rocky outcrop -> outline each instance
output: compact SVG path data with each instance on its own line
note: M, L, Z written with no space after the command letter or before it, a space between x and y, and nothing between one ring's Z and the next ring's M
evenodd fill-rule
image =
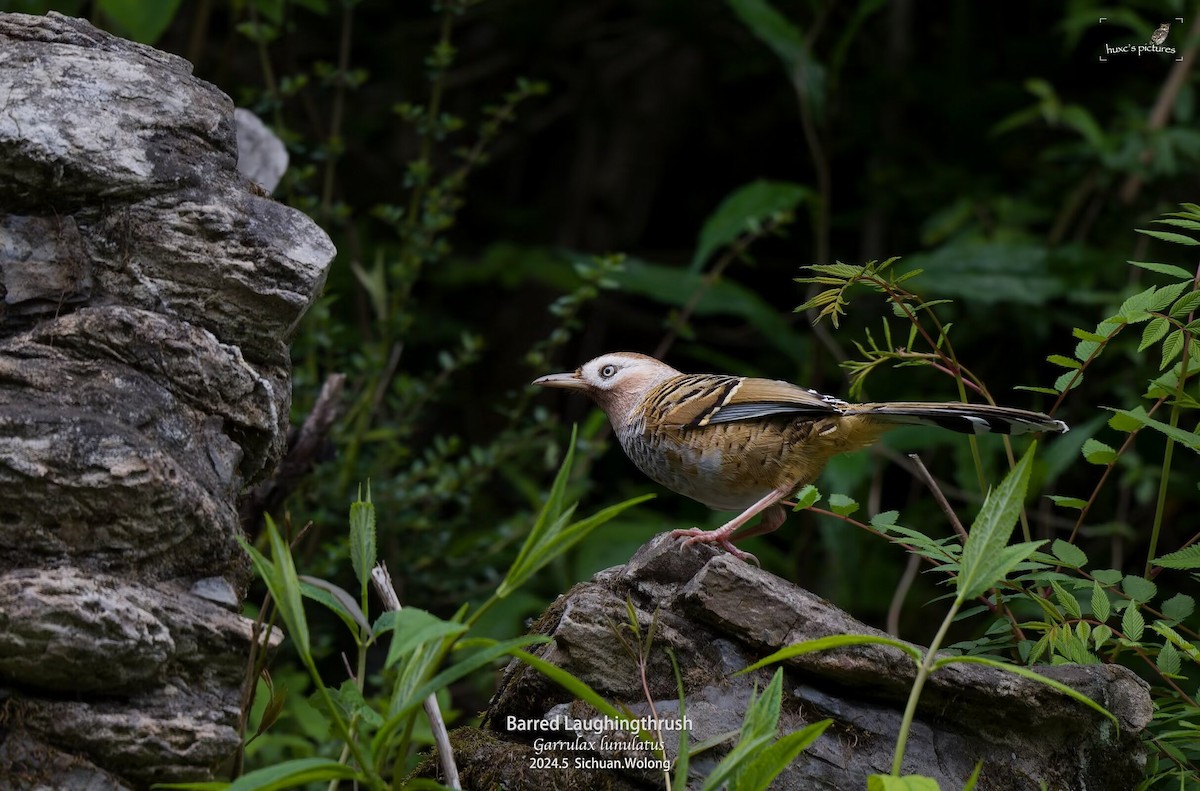
M245 487L268 474L284 448L290 405L289 335L320 289L334 251L326 235L305 215L271 200L239 170L233 103L179 58L105 34L80 19L0 14L0 776L22 788L142 787L153 781L204 778L238 747L239 697L253 625L232 611L248 579L235 500Z
M675 653L682 676L692 744L738 731L755 685L762 690L774 668L736 676L736 672L777 649L802 641L843 634L881 634L806 590L707 546L681 551L679 543L663 534L642 548L626 566L607 570L561 597L532 628L554 639L538 653L583 680L611 702L643 718L651 713L635 662L616 634L628 620L627 601L634 609L643 635L656 623L646 679L658 718L668 722L679 717L679 695L667 651ZM1086 694L1118 716L1120 728L1087 707L1035 681L984 666L960 664L940 669L927 682L906 753L905 772L936 778L943 789L961 789L978 761L984 762L978 791L1035 791L1041 785L1059 791L1127 791L1141 780L1146 755L1139 737L1153 714L1146 684L1124 667L1108 665L1044 667L1037 670ZM465 788L661 788L662 772L648 767L650 755L605 747L623 740L588 729L598 715L532 668L513 662L485 717L484 730L465 729L451 733ZM863 789L870 773L887 773L915 668L911 659L897 649L872 644L801 655L781 664L785 671L781 734L830 717L834 724L770 786L780 790ZM732 744L733 738L691 760L695 778L706 776ZM674 758L679 733L668 725L663 731L665 751ZM536 730L542 722L558 724L558 729Z

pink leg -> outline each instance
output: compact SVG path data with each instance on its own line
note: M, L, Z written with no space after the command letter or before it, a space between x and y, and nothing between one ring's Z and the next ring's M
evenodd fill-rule
M766 511L761 524L745 534L741 535L738 539L753 535L760 535L777 529L787 517L782 508L774 507L777 503L793 491L793 486L789 484L773 490L748 508L741 514L719 528L707 531L696 528L672 531L671 536L685 538L684 547L696 543L713 543L719 545L731 554L743 560L755 560L752 555L733 546L730 536L757 514Z

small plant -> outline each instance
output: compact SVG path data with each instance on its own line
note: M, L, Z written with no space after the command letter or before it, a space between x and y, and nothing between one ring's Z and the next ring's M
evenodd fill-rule
M1144 325L1133 353L1148 356L1147 406L1109 407L1108 428L1125 436L1116 448L1089 435L1078 448L1085 462L1103 468L1088 497L1050 495L1051 502L1076 516L1065 538L1008 545L1009 535L1022 510L1032 467L1032 447L1014 464L1001 485L990 492L969 534L958 527L959 538L934 539L898 524L896 512L879 513L866 524L852 518L859 505L844 495L831 495L828 510L815 507L821 496L813 486L800 493L797 506L855 524L906 548L946 574L957 590L951 607L927 653L886 638L835 637L784 648L751 668L807 652L863 642L880 642L907 652L919 666L889 778L872 779L878 789L923 787L895 786L911 717L925 679L938 668L958 660L986 664L1043 681L1099 710L1099 706L1017 664L1122 662L1158 679L1154 687L1155 716L1147 732L1154 757L1141 789L1187 787L1200 781L1199 707L1194 689L1200 657L1194 597L1178 590L1161 592L1155 581L1163 572L1200 570L1200 535L1194 535L1169 554L1158 554L1171 488L1184 482L1173 473L1176 445L1200 453L1200 434L1185 429L1200 403L1188 390L1200 373L1197 309L1200 305L1200 274L1163 262L1132 262L1134 266L1175 281L1133 293L1093 328L1075 328L1077 343L1072 355L1051 355L1047 361L1065 370L1051 387L1023 387L1055 398L1051 413L1082 387L1085 375L1131 326ZM901 284L920 272L897 273L895 258L879 263L818 265L800 282L824 286L798 310L813 309L835 321L844 313L850 290L862 285L887 296L896 315L910 325L903 337L885 320L881 342L869 335L858 347L862 359L845 363L857 393L871 374L886 366L925 366L954 378L964 398L967 391L994 402L983 380L958 360L948 333L933 309L941 301L927 302ZM1120 466L1145 468L1133 441L1148 428L1163 443L1145 559L1137 573L1092 566L1088 553L1078 545L1105 487ZM1151 238L1191 247L1200 243L1180 231L1200 231L1200 205L1188 204L1156 222L1174 229L1139 231ZM933 659L953 620L988 612L995 620L982 637L949 646L956 655ZM977 448L972 447L979 479L985 470ZM979 606L963 609L975 598Z

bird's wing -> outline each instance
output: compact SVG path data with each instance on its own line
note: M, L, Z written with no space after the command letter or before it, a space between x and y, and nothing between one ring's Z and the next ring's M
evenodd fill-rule
M672 388L664 393L662 423L671 427L692 428L786 414L810 414L815 417L839 413L845 403L783 381L740 377L711 375L686 375L672 380Z

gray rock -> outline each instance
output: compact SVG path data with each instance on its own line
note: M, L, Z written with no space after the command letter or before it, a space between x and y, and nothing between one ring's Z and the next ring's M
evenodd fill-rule
M187 61L98 31L86 22L52 13L42 17L0 13L0 321L0 701L0 787L113 790L163 781L206 779L240 744L241 693L255 625L236 613L249 576L235 501L249 485L269 475L285 447L290 401L288 339L322 285L334 251L326 235L303 214L265 198L262 190L238 171L232 101L213 86L193 77Z
M670 720L679 712L675 675L667 656L668 649L676 656L683 679L692 743L738 731L755 685L762 689L775 668L737 676L736 672L775 650L797 642L842 634L882 635L798 586L706 546L681 552L679 543L663 534L642 548L624 567L607 570L561 597L532 629L554 639L537 653L583 680L611 702L642 717L650 714L638 668L613 631L628 621L626 601L632 602L642 631L658 623L645 679L659 717ZM906 751L905 772L934 777L944 789L961 789L978 761L984 761L978 791L1032 791L1042 784L1061 791L1127 791L1141 779L1146 755L1139 737L1153 714L1146 683L1125 668L1113 665L1037 667L1037 671L1090 696L1118 717L1120 732L1093 710L1033 680L980 665L955 664L938 671L927 681ZM888 772L902 714L915 673L913 661L894 647L867 645L806 654L780 664L786 673L780 729L783 734L829 717L834 724L777 778L772 789L864 789L868 774ZM519 789L555 787L602 788L616 776L632 785L654 781L654 773L635 767L580 772L572 762L581 755L624 762L629 754L605 748L604 737L580 727L554 731L563 744L540 755L571 764L522 775L519 766L501 777L498 764L475 766L473 755L492 755L504 744L520 754L534 755L536 733L509 725L547 720L588 722L596 714L535 671L513 662L486 714L483 731L467 730L456 754L462 776ZM730 739L722 746L691 761L694 780L706 775L733 744ZM663 742L669 757L677 754L678 732L664 727Z

